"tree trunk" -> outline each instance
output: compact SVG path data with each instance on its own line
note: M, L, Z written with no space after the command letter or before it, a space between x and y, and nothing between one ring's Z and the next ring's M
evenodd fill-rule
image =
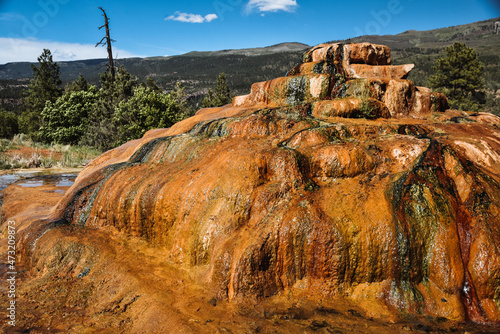
M109 20L105 11L102 7L98 7L103 13L103 15L105 19L105 24L98 29L105 27L106 33L106 35L100 42L96 44L96 48L99 45L106 45L107 47L108 56L109 62L109 67L112 78L114 81L115 75L115 70L113 58L112 53L112 48L111 43L115 41L110 38L109 21Z

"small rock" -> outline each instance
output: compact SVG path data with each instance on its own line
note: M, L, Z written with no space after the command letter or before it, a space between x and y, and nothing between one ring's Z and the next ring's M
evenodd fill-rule
M88 268L86 268L77 275L77 278L82 278L88 275L90 271L90 268L86 267Z
M309 328L310 328L315 331L322 328L327 327L330 325L324 320L321 321L317 320L313 320L310 325Z

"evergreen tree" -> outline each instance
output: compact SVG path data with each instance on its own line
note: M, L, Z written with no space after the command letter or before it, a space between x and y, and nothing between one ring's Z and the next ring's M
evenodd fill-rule
M178 105L179 113L183 115L184 118L191 116L193 113L189 105L188 106L187 96L185 91L185 87L183 86L181 82L177 82L175 88L169 93L177 104Z
M484 66L478 59L476 51L472 48L468 47L464 44L456 42L452 45L445 48L447 55L438 59L434 67L435 74L429 77L429 87L442 92L447 95L451 107L461 110L480 111L485 102L485 95L484 91L485 87L483 75Z
M207 94L203 100L202 103L202 108L218 107L219 106L214 93L212 89L210 88L209 87Z
M62 144L78 144L82 136L87 132L88 122L88 116L94 108L95 104L99 97L98 91L95 86L89 86L87 90L68 91L54 102L48 101L42 113L44 124L40 130L40 138L44 141L49 143L54 142Z
M487 94L485 109L486 112L489 112L498 116L500 116L500 97L496 97L496 93L491 93Z
M60 69L58 64L54 62L50 50L44 49L42 54L37 59L40 66L31 65L33 73L33 79L30 81L24 101L27 110L21 116L19 122L20 130L34 139L38 139L38 131L42 123L41 113L44 108L47 101L54 102L63 93L59 86L61 85L60 74Z
M85 78L80 74L77 80L74 81L66 85L65 90L66 93L69 92L85 91L89 89L89 84Z
M183 118L182 106L178 101L178 97L171 93L165 94L158 92L151 88L140 86L134 90L134 94L130 99L121 102L117 108L114 116L114 120L117 125L120 138L118 144L121 144L134 139L141 138L148 130L156 128L166 128L171 126Z
M207 94L202 103L202 108L213 107L218 107L223 106L232 102L232 96L227 84L226 79L225 73L220 73L217 80L217 85L214 91L209 89Z
M121 65L118 69L117 67L116 75L114 81L110 72L108 71L100 75L101 92L103 99L115 107L122 101L127 99L133 96L133 92L135 88L139 85L138 78L133 76ZM114 108L109 109L114 111Z
M2 110L0 110L0 138L6 138L10 139L11 138L16 134L18 133L18 121L17 116L13 113L8 111Z
M141 86L146 87L144 88L149 88L157 92L161 92L161 89L157 84L151 77L147 77L146 81L142 83L141 82Z
M117 107L123 102L133 96L134 90L138 85L138 79L134 77L122 66L117 69L114 79L111 73L108 70L100 75L100 81L101 87L99 91L99 96L88 116L88 127L86 132L82 137L80 144L97 148L103 151L115 147L120 141L121 136L114 120L114 114Z

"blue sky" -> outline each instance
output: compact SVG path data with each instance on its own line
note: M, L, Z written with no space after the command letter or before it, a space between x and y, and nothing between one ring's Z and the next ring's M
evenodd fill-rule
M110 16L111 37L117 41L113 44L115 56L119 58L135 56L161 56L182 54L192 51L203 51L267 46L284 42L301 42L310 45L367 34L396 34L408 30L426 30L480 21L500 16L500 0L409 0L359 1L331 0L327 1L311 0L210 0L206 1L132 0L0 0L0 64L15 61L35 61L44 48L49 48L57 61L107 57L105 48L93 46L104 36L104 29L98 30L104 21L98 6L102 6Z

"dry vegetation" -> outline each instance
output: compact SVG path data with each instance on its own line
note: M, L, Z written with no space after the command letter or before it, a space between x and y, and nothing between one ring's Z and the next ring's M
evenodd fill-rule
M93 159L98 156L101 152L95 149L82 146L59 145L57 144L46 145L33 142L29 138L22 134L18 134L12 140L4 139L0 139L0 169L46 168L59 167L79 167L87 165Z

